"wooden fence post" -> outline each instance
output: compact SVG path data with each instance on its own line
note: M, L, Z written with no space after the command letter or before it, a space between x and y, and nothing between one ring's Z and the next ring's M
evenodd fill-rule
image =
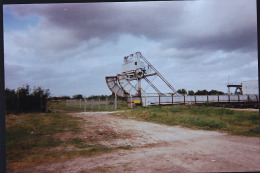
M185 104L185 94L184 96L184 106Z
M172 95L172 106L173 104L173 93Z
M84 99L84 112L86 112L86 99Z
M194 95L195 99L195 105L196 103L196 95Z

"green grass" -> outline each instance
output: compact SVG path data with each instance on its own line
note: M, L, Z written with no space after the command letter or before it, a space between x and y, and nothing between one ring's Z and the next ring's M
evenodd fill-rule
M8 115L6 117L6 134L7 156L7 162L8 168L21 167L30 165L38 163L51 162L56 161L57 159L61 160L81 156L91 156L96 154L100 154L112 151L116 149L129 149L129 147L125 147L109 148L105 146L98 144L98 140L94 139L83 139L75 137L64 140L59 139L54 137L55 133L61 135L65 133L76 134L80 133L85 122L82 118L74 117L66 114L58 113L31 113L29 114L19 114L18 116ZM73 146L70 150L66 149L71 146Z
M194 128L208 130L216 130L224 132L228 132L229 134L249 136L259 136L259 112L237 111L223 108L219 108L206 106L199 106L193 105L189 106L179 105L175 105L173 106L152 106L144 108L145 107L138 107L134 109L125 112L121 112L116 115L127 117L131 117L135 119L169 125L180 125L184 127Z
M8 161L15 162L25 158L32 153L38 152L37 149L42 150L43 147L47 149L61 145L64 142L61 140L52 138L52 135L59 133L70 132L76 133L80 131L81 119L67 115L57 113L55 114L35 113L30 114L21 114L18 116L7 116L6 121L6 131L7 159Z

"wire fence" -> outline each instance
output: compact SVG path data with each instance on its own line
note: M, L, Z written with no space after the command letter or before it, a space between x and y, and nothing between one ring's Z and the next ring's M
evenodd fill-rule
M66 106L69 107L79 108L83 110L83 111L94 110L110 110L117 109L120 104L121 106L123 101L124 103L126 102L119 99L120 98L114 99L110 99L106 98L105 100L97 99L89 99L81 100L83 99L77 100L66 100Z

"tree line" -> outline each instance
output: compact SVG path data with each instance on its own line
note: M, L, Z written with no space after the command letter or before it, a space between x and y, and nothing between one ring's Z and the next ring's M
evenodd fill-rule
M194 90L189 90L188 92L184 89L180 89L176 91L178 92L177 93L184 95L186 94L191 95L224 95L225 93L221 91L215 90L208 91L206 90L199 90L196 92L192 91Z
M6 88L5 91L5 96L6 112L9 113L17 113L31 111L38 111L42 112L46 111L47 101L48 96L49 98L50 93L49 89L43 89L40 87L34 87L32 91L31 92L30 86L26 84L16 89L10 89Z
M51 100L71 100L69 99L78 100L90 99L99 100L97 99L104 100L108 99L110 100L115 98L115 95L114 94L108 95L92 95L88 97L86 97L81 94L78 94L74 95L72 97L68 96L54 97L50 97ZM122 100L127 98L121 97L118 96L118 98L119 98Z

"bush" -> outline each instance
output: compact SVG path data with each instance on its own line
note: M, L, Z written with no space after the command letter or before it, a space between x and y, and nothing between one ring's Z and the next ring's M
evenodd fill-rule
M30 93L30 90L29 85L23 85L25 86L19 88L15 91L7 88L5 90L5 94L6 112L9 113L16 112L16 113L20 112L35 111L45 111L45 109L47 105L46 101L50 94L49 90L47 89L45 90L40 87L34 88L32 93Z

